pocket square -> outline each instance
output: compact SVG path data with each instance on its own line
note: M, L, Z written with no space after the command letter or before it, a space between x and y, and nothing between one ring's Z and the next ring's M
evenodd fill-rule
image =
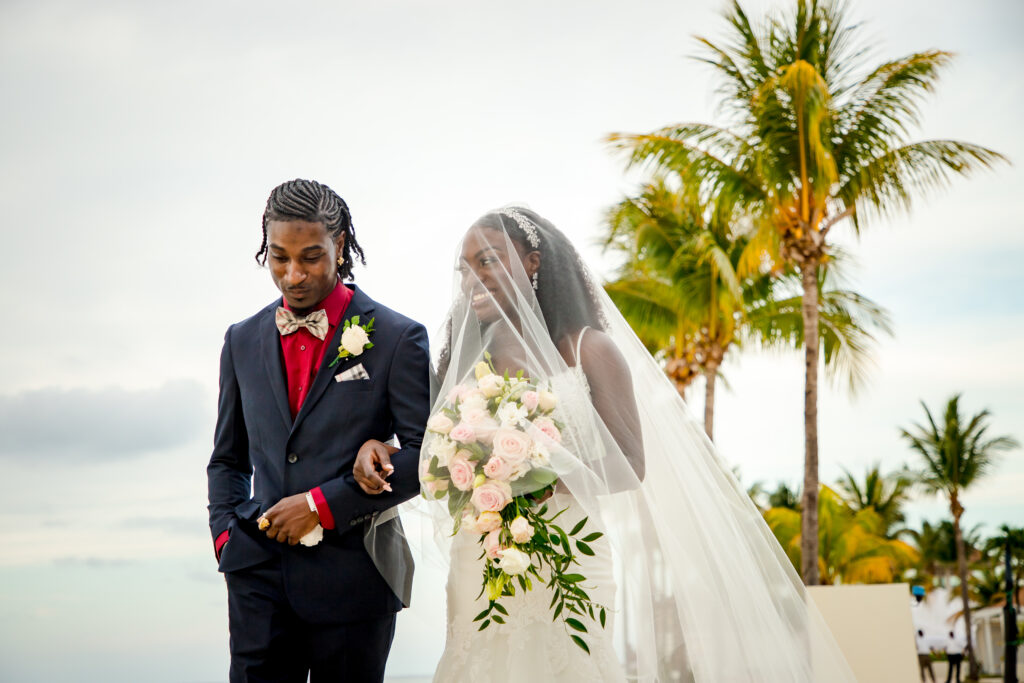
M371 379L369 375L361 363L360 363L340 373L334 377L336 382L341 382L355 380L366 380Z

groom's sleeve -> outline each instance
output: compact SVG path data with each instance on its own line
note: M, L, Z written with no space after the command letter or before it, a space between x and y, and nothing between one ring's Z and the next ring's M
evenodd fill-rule
M240 392L234 368L231 347L231 328L226 333L221 356L218 408L213 451L207 469L208 478L209 522L218 558L222 547L227 542L229 525L234 516L234 507L249 499L252 468L249 458L248 438L242 411Z
M389 372L387 389L394 433L398 438L400 449L390 457L395 470L387 480L393 492L370 496L360 489L351 473L325 483L312 492L318 509L325 505L334 523L342 532L369 519L373 513L388 509L415 496L419 491L418 465L420 448L430 407L429 360L428 338L425 328L418 323L412 323L404 331L396 345ZM321 524L325 516L321 513Z

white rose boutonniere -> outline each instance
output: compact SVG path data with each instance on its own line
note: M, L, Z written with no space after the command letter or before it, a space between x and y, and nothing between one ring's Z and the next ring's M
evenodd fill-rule
M369 340L369 335L373 332L374 318L364 325L359 325L359 316L354 316L343 323L343 330L337 356L329 367L332 367L344 358L361 355L366 350L371 348L375 345Z

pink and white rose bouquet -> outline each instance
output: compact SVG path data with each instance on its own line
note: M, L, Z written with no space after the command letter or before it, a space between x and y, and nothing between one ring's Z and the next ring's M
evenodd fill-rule
M563 425L553 416L558 405L557 395L526 378L524 372L497 374L488 353L476 366L473 379L450 390L444 402L428 420L420 473L422 495L429 500L445 501L456 531L476 535L482 550L482 593L487 595L488 607L476 617L482 631L492 623L503 624L509 612L500 602L503 597L515 595L516 589L531 591L536 580L554 593L551 605L554 619L562 619L572 640L589 654L589 647L582 636L588 631L581 618L586 615L605 626L606 608L591 601L582 587L585 577L571 570L578 563L577 554L594 555L590 545L603 535L598 531L579 537L588 520L584 518L568 531L555 522L564 510L548 515L548 505L541 503L554 489L558 478L551 465L551 450L561 447Z

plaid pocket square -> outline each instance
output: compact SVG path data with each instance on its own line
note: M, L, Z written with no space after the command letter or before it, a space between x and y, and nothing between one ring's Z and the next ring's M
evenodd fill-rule
M341 382L355 380L366 380L371 379L369 375L361 363L360 363L340 373L334 377L336 382Z

